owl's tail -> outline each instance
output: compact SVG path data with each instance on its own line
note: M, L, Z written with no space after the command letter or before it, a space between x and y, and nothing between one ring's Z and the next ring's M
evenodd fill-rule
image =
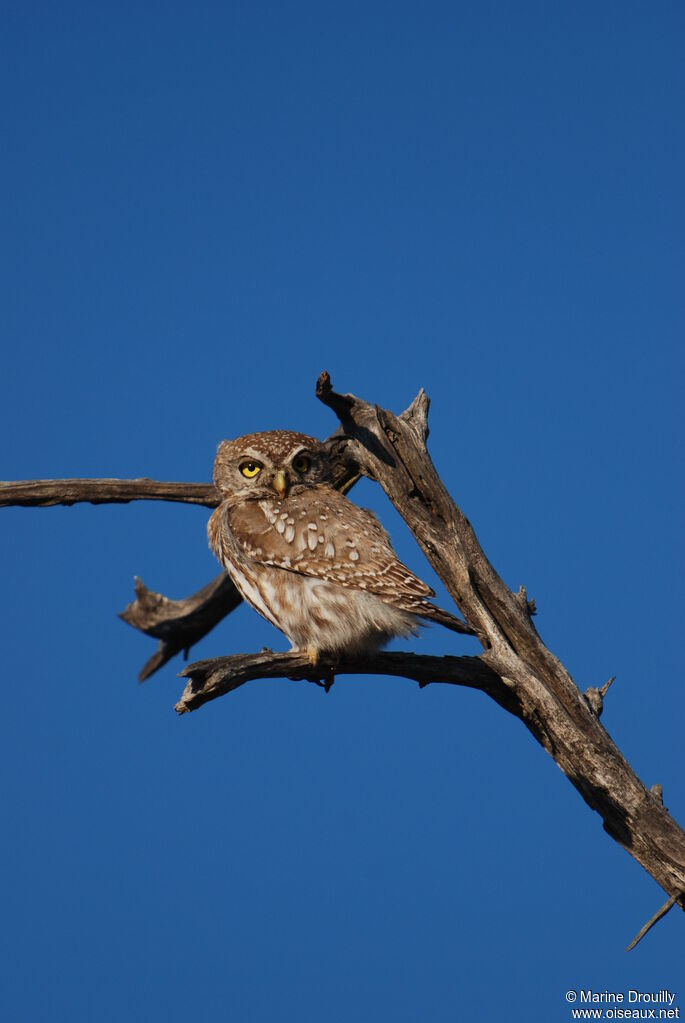
M434 605L426 600L416 612L418 616L428 621L438 623L451 630L459 633L473 635L475 634L474 630L467 625L464 621L441 608Z

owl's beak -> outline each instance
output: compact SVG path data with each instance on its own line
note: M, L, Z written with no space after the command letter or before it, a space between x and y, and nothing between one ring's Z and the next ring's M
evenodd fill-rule
M273 487L279 497L282 498L287 494L288 486L288 480L285 473L280 469L275 475L272 482Z

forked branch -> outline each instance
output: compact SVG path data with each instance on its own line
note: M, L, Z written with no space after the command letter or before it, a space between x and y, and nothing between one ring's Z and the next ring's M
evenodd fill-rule
M425 447L427 400L421 392L411 407L413 415L400 417L355 397L334 392L326 372L317 383L317 396L336 413L349 440L349 449L361 471L375 478L396 507L483 646L482 660L515 696L511 709L549 753L589 805L601 815L605 830L635 858L684 909L685 881L685 834L658 799L637 777L560 661L545 647L533 623L525 591L513 593L500 578L485 555L468 520L447 493Z
M181 673L190 680L176 709L183 714L254 679L281 677L309 680L329 688L335 674L352 673L395 675L417 680L420 685L442 682L481 689L522 722L556 762L589 806L601 815L605 830L645 868L670 897L649 926L674 905L685 906L685 834L663 805L658 786L650 791L633 771L598 719L609 684L581 693L560 661L544 645L533 623L534 605L522 587L516 594L508 588L487 559L468 520L447 492L426 450L428 400L423 391L400 417L348 394L336 394L326 373L317 382L317 395L340 419L340 428L327 440L339 488L345 492L362 473L377 481L398 510L484 649L480 657L435 657L385 652L358 660L323 660L314 669L303 655L266 652L198 661ZM240 597L223 574L185 601L171 601L136 582L136 601L121 614L126 622L159 639L161 645L140 674L146 678L178 651L186 650L238 604ZM150 480L67 480L0 484L0 504L44 505L80 501L176 500L214 507L218 500L211 484L156 483Z
M119 613L119 617L133 627L159 640L157 652L147 661L139 673L138 680L143 682L182 650L187 655L188 650L243 601L227 574L222 572L212 581L194 594L180 600L172 600L147 588L139 578L135 580L135 600Z

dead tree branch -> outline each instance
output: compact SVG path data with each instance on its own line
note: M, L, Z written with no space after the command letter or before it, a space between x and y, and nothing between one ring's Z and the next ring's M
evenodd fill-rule
M592 809L601 814L605 830L637 860L668 893L683 904L682 893L685 888L685 834L656 797L634 773L559 660L545 647L534 626L528 599L510 591L486 557L468 520L449 496L426 450L428 399L421 391L402 418L350 395L334 393L327 373L322 374L317 384L317 396L335 412L350 443L350 452L360 470L378 481L411 530L428 559L483 645L482 660L515 695L514 712L553 758Z
M480 657L435 657L387 652L360 659L322 660L314 669L303 655L262 653L210 659L190 665L182 674L190 680L176 710L183 714L254 679L280 677L309 680L330 689L335 674L383 674L411 678L422 684L441 682L481 689L521 721L561 768L589 806L601 815L605 830L664 888L670 899L647 927L676 904L685 909L685 834L663 805L658 786L651 792L638 778L598 719L610 684L581 693L560 661L544 645L531 619L536 607L522 587L516 594L508 588L487 559L468 520L448 494L426 450L428 400L423 391L400 417L351 395L335 393L325 372L317 382L317 396L339 416L340 427L328 440L337 486L345 492L362 473L377 481L398 510L484 649ZM223 574L190 597L174 602L136 582L136 600L121 614L126 622L161 640L158 651L144 667L140 678L147 677L176 653L192 645L238 604L240 597ZM147 479L35 481L0 484L0 505L45 505L81 501L174 500L214 507L218 501L211 484L157 483Z
M79 479L39 480L0 482L0 507L18 506L31 507L44 507L58 505L71 505L84 502L95 504L108 503L128 503L135 500L159 500L194 504L212 508L217 506L219 500L213 484L195 483L161 482L146 478L130 479Z
M179 714L195 710L207 702L234 690L247 682L258 679L279 678L310 681L329 689L336 674L364 674L396 676L416 681L422 687L432 683L447 683L482 690L515 714L515 696L502 684L502 680L478 657L431 656L400 652L381 652L360 658L322 658L314 668L303 653L275 653L269 649L257 654L232 655L200 661L188 666L179 674L190 679L176 709Z
M189 649L242 602L242 598L227 574L222 572L215 579L191 596L178 600L172 600L147 588L139 578L135 580L135 600L119 613L119 617L133 627L159 640L157 652L145 663L138 676L139 682L143 682L179 652L184 651L186 656Z

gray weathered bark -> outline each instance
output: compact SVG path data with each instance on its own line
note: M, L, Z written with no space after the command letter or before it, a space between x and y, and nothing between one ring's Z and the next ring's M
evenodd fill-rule
M259 679L285 677L295 681L303 680L319 684L329 690L336 674L373 674L404 677L418 682L420 686L441 682L483 690L513 713L518 709L515 696L501 686L501 679L478 657L431 656L408 653L382 652L358 658L334 658L322 656L314 668L304 653L275 653L268 649L256 654L234 655L195 662L179 674L190 679L181 698L175 707L179 715L194 710L211 700L230 692L249 681Z
M525 591L511 592L489 563L468 520L447 493L426 450L428 398L421 391L403 419L349 395L336 394L324 372L317 383L317 394L338 416L360 470L376 478L405 521L483 646L482 661L501 679L499 693L513 691L517 703L511 708L556 762L588 804L602 816L605 830L620 844L685 908L685 834L666 810L657 794L647 789L633 771L597 718L602 701L596 689L585 699L560 661L546 648L535 628Z
M196 504L214 508L220 502L213 484L161 482L145 478L127 480L117 479L74 479L0 482L0 507L15 506L25 506L44 507L58 505L69 505L82 502L97 504L102 503L128 503L134 500L160 500Z

